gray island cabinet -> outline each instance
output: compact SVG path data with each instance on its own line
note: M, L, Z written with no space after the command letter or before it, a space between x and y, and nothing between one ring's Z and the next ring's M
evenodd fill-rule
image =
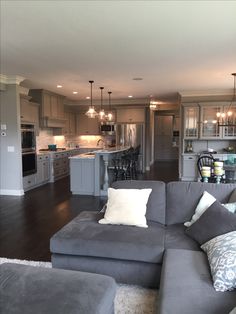
M117 148L112 148L93 151L71 157L70 158L70 189L72 194L85 195L103 196L107 195L107 190L109 186L113 179L113 177L110 173L109 168L111 168L112 160L114 158L118 158L125 151L129 149L128 147L122 148L115 147Z

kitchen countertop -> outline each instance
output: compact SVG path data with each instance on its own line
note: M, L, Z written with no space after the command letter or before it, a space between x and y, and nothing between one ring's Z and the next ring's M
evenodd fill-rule
M84 158L93 159L95 158L95 155L103 155L119 153L127 150L130 147L111 147L113 148L102 149L89 152L81 154L76 155L68 158L71 159L86 159Z
M95 154L93 153L84 153L82 154L76 155L74 156L68 158L70 159L95 159Z
M79 148L68 148L64 149L59 149L55 151L47 150L39 151L41 150L37 151L37 154L51 154L60 153L74 151L79 151Z

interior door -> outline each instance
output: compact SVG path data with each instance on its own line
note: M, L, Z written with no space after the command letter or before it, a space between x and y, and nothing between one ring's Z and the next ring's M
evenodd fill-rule
M173 115L156 115L155 117L154 138L154 152L155 160L171 160L178 159L178 150L172 145L173 125Z

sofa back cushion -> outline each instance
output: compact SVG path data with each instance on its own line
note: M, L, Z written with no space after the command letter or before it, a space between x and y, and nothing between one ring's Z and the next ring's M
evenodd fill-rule
M232 191L236 188L236 184L217 184L213 183L191 182L171 182L167 184L167 190L166 199L167 199L166 206L166 224L169 225L179 223L183 223L190 220L195 211L197 205L204 191L206 191L213 195L220 203L227 203Z
M158 181L151 181L133 180L129 181L125 180L127 181L117 181L112 183L112 188L117 189L144 189L151 188L152 190L148 200L147 207L146 216L147 220L149 220L163 224L165 224L165 217L166 195L166 186L164 182Z

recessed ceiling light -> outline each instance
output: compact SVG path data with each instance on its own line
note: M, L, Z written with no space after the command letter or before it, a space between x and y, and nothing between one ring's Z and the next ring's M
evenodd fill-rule
M140 77L136 77L134 78L133 79L133 80L138 81L140 81L144 79Z
M128 98L133 98L133 96L131 95L129 95Z
M78 92L77 91L73 91L73 94L78 94Z
M88 97L87 95L86 99L90 99L89 95Z
M62 88L62 85L57 85L57 88Z

